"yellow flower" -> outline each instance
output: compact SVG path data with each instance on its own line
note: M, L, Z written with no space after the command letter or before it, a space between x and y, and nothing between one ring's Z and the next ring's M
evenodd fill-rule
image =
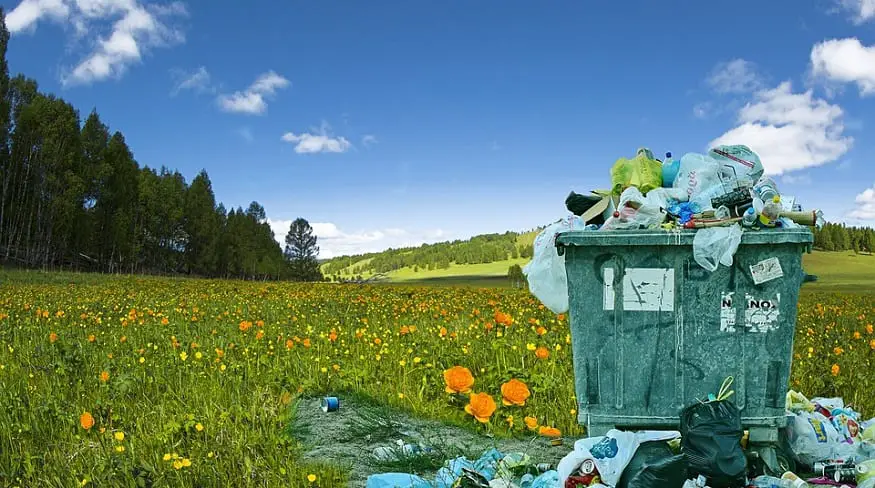
M171 457L172 456L168 453L165 453L162 459L165 461L170 461Z
M114 436L115 440L120 442L124 440L125 436L124 432L120 431L119 431L114 434Z
M533 430L537 428L538 426L538 422L537 418L529 416L527 416L523 419L525 424L528 429Z
M184 351L180 353L179 357L180 357L182 361L186 361L186 360L188 356L186 352Z
M526 348L530 351L535 351L536 349L536 348L535 344L529 343L527 343Z
M313 483L317 480L317 476L314 474L309 474L307 477L308 481L311 483Z
M202 424L201 423L197 423L195 426L195 429L199 432L203 431L204 428Z
M201 352L199 351L195 353L195 358L197 359L201 359L203 356Z
M117 446L116 446L115 450L120 453L125 451L125 447L123 445L119 445Z
M833 376L837 376L839 373L840 372L840 368L838 364L833 364L831 368L831 372Z

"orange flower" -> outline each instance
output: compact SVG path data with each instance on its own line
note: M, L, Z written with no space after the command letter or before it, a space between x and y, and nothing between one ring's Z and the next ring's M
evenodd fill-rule
M49 335L50 344L55 342L58 340L58 336L55 332L51 332Z
M264 334L263 330L258 330L255 337L257 341L263 338Z
M305 348L307 348L311 347L311 342L309 338L305 338L302 343Z
M88 430L94 426L95 421L92 415L88 412L84 412L79 418L80 424L83 429Z
M286 348L289 349L293 348L294 346L294 341L291 340L293 339L287 339L285 343Z
M831 372L833 376L837 376L839 373L840 372L840 368L838 364L833 364L831 368Z
M531 430L535 430L538 426L538 422L537 418L529 416L528 416L524 418L524 422L527 427Z
M550 354L549 350L542 346L536 349L535 353L536 357L543 360L548 358Z
M860 339L861 337L861 333L859 331L855 331L853 335L854 339Z
M565 314L559 314L557 317L558 321L560 321L560 322L565 320Z
M405 335L409 333L410 331L409 327L405 325L400 328L400 333L401 335Z
M869 344L871 349L875 350L875 339L871 340L870 340Z
M470 395L468 405L465 406L465 412L475 417L476 420L482 423L487 423L490 419L496 409L496 404L492 398L488 393L477 393Z
M501 386L502 400L503 405L508 406L510 405L523 406L531 394L526 384L518 379L512 379Z
M542 426L538 431L539 435L547 437L561 437L561 432L557 429L553 427Z
M380 345L382 344L382 340L378 337L375 337L373 343L374 341L374 344L379 346Z
M102 371L100 374L100 381L105 383L109 380L110 376L108 372L106 371Z
M497 324L508 326L512 325L513 321L512 317L508 314L498 311L496 311L494 315L494 320Z
M94 334L90 334L88 338L88 341L93 343L94 341L95 343L96 338Z
M329 336L328 336L330 341L333 342L337 340L338 336L336 332L332 330L329 334Z
M867 333L869 334L873 334L873 325L871 324L867 324L866 329Z
M239 326L239 330L245 332L252 326L252 323L244 320L240 322Z
M540 326L536 328L536 333L540 336L544 335L547 331L546 327Z
M169 324L169 320L165 317L164 316L161 320L161 324L163 325L167 325Z
M441 327L439 333L440 337L444 337L446 336L448 331L447 330L445 327Z
M835 355L840 355L844 352L843 348L836 346L833 351Z
M260 328L262 328L264 325L264 321L262 320L258 320L256 323L256 325Z
M484 327L488 331L492 330L494 327L494 323L492 322L487 322Z
M469 369L461 366L455 366L443 372L446 385L445 391L448 393L469 393L474 383L474 379Z

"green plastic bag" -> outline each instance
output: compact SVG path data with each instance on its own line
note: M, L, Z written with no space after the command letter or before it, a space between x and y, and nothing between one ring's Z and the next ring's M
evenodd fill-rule
M648 148L639 148L634 159L621 158L616 161L611 170L612 190L613 195L619 195L630 186L636 187L645 195L651 190L662 187L662 163L654 158L653 154Z

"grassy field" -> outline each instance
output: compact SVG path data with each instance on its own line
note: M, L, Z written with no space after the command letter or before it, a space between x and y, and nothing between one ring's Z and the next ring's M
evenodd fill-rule
M304 446L287 431L298 401L328 393L366 397L419 418L440 420L499 437L549 435L554 428L570 438L582 433L577 423L567 319L545 310L526 290L448 286L427 287L398 284L389 286L319 285L8 272L0 276L0 486L253 486L341 486L347 475L342 467L303 462ZM872 257L813 255L807 271L821 275L821 282L808 286L800 304L792 387L809 395L840 395L864 412L875 416L873 302L868 295L837 290L867 291L864 268ZM480 394L474 398L446 392L448 388ZM521 381L513 389L501 390L512 378ZM503 405L502 398L521 405Z

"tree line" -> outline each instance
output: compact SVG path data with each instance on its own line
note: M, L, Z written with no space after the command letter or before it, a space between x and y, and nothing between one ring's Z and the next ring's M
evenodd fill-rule
M875 229L863 227L849 227L842 224L826 224L820 229L814 229L815 244L815 248L826 251L850 251L871 253L875 252Z
M140 166L120 131L110 131L93 109L82 125L78 111L64 99L40 91L36 81L20 74L10 78L6 57L9 36L3 11L0 7L0 194L0 260L8 264L49 269L69 269L115 273L183 273L203 276L249 279L273 279L322 280L317 263L318 246L309 223L301 217L292 223L283 249L274 238L263 207L257 202L228 210L216 201L209 177L204 169L189 183L178 171Z
M474 264L489 263L511 259L532 257L534 251L532 245L523 245L518 243L521 233L508 232L501 234L486 234L477 236L467 240L457 240L433 244L424 244L416 248L391 249L381 252L335 258L325 263L322 268L323 273L334 278L360 275L364 273L386 273L403 268L411 268L415 271L449 268L451 264Z

